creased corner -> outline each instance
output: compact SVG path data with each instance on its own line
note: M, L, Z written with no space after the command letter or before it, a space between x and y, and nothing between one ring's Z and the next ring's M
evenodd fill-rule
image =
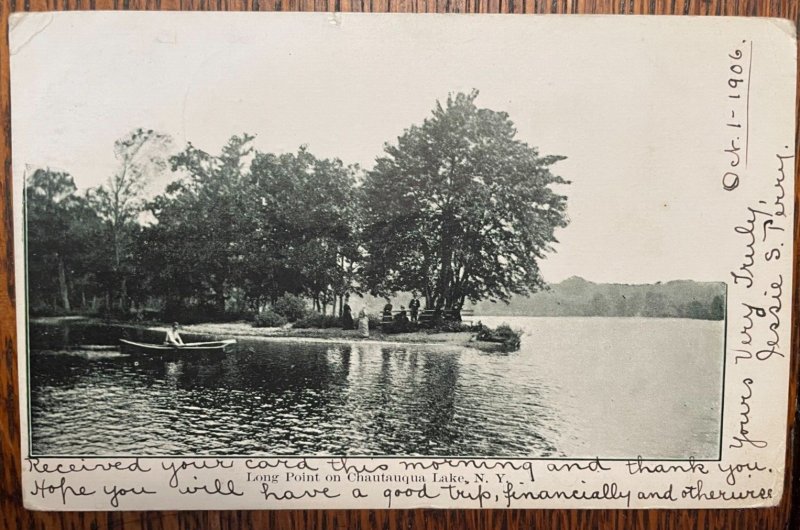
M19 52L38 35L42 33L52 22L54 18L54 13L14 13L9 18L9 42L10 56L14 56Z
M787 35L794 42L797 38L797 27L795 22L789 19L779 18L769 18L770 23Z

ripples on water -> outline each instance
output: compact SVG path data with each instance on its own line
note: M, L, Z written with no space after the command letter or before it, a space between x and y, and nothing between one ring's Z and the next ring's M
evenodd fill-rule
M489 354L468 348L298 342L240 341L238 351L230 355L170 361L121 355L116 351L54 348L52 339L31 352L31 397L34 454L84 455L107 454L165 455L169 454L292 455L304 454L546 457L550 456L593 457L714 458L718 451L722 353L722 324L718 322L641 319L589 319L525 318L510 322L526 331L522 351L507 355ZM80 340L99 339L84 332Z

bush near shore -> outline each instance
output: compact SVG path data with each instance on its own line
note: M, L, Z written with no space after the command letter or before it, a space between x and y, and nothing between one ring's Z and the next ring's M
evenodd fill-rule
M493 330L483 325L475 338L479 341L498 343L502 345L502 351L509 352L519 350L521 342L521 333L512 329L506 324L502 324Z
M256 315L253 321L253 327L281 327L289 323L286 317L271 309L269 309Z
M325 315L318 313L311 313L296 321L293 325L294 328L301 329L318 328L316 329L338 328L342 328L342 320L340 317L333 315Z
M271 306L271 310L275 313L284 317L289 322L295 322L302 319L307 318L310 314L307 308L305 300L302 297L288 293L285 293L276 300Z

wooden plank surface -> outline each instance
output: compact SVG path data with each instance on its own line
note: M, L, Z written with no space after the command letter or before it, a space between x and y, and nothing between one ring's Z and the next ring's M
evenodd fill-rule
M584 13L760 16L788 18L798 23L798 0L374 0L0 0L1 33L0 46L0 110L3 119L0 129L0 157L3 173L0 183L0 331L1 356L0 380L0 530L35 529L93 529L106 528L166 530L259 528L312 529L381 529L391 530L461 528L541 529L546 530L580 529L769 530L800 528L797 479L800 475L800 440L793 435L796 412L799 334L797 312L799 286L797 250L795 256L794 308L789 415L788 465L793 477L788 477L781 505L773 509L729 510L600 510L459 510L339 511L259 511L56 513L28 512L21 504L19 423L15 325L11 203L9 68L7 33L9 13L17 11L75 10L222 10L490 13ZM795 203L797 208L800 186L795 187ZM800 233L795 220L796 248Z

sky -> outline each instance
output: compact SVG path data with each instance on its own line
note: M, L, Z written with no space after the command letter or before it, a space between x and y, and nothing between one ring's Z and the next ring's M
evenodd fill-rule
M727 196L720 192L719 177L725 144L725 78L731 42L713 31L688 32L676 42L676 34L698 22L690 17L666 27L648 19L629 25L614 19L545 17L291 14L103 13L80 16L66 13L15 18L11 23L13 172L19 176L27 165L69 170L81 190L99 185L116 169L112 143L138 126L171 135L177 150L188 142L215 154L232 134L251 133L259 151L290 152L304 144L318 157L335 157L370 168L386 142L394 142L407 126L420 123L449 92L480 90L477 105L508 112L521 138L542 153L567 156L552 169L572 184L558 189L568 196L569 227L558 230L556 251L540 264L545 281L556 282L575 275L599 282L642 283L680 279L719 281L724 274L716 259L722 240L730 240L731 224L717 221ZM159 191L175 175L167 172L150 185ZM769 87L759 87L756 79L753 101Z

